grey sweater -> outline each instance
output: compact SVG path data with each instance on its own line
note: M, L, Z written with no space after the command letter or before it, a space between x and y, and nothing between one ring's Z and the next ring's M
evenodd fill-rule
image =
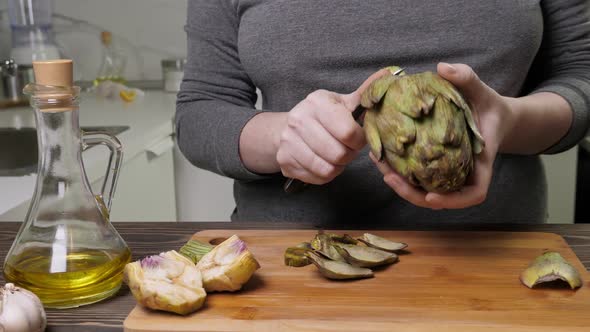
M259 112L287 112L313 90L322 89L343 93L353 91L372 73L385 66L401 65L410 73L434 69L438 61L465 63L473 67L483 81L504 96L519 96L540 91L554 92L564 97L574 110L574 120L567 134L545 153L555 153L571 148L585 135L590 123L590 13L587 1L577 0L320 0L189 0L186 30L188 38L188 59L177 105L176 124L178 142L182 152L195 166L235 179L234 196L237 204L231 220L260 220L314 222L329 226L346 224L353 227L382 223L391 225L421 221L460 222L542 222L546 220L546 180L539 156L498 155L492 182L486 201L481 205L461 210L433 211L416 207L400 198L382 181L382 176L369 159L367 149L329 184L311 187L298 194L285 194L282 188L285 178L280 174L255 174L246 169L239 156L239 139L242 127ZM261 90L263 110L255 110L256 86Z

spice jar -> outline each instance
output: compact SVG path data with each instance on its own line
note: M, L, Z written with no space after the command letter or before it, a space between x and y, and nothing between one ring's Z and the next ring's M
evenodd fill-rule
M176 92L180 91L180 87L183 77L184 72L183 72L186 59L165 59L161 61L164 87L164 90L168 92Z

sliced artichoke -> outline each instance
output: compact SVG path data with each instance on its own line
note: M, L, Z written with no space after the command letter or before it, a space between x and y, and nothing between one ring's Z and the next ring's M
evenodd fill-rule
M354 245L358 244L358 240L354 239L354 238L347 234L340 235L334 234L328 234L329 239L333 242L339 243L350 244Z
M285 265L295 267L302 267L311 264L311 262L307 256L306 257L305 253L313 249L294 247L290 247L286 249L284 256L284 261Z
M301 243L297 245L296 244L296 248L300 248L305 249L313 250L313 248L309 242L303 242Z
M568 283L571 289L575 289L582 286L583 282L578 271L570 264L557 252L547 252L538 257L532 262L528 268L521 273L520 278L521 282L528 287L532 288L536 285L557 280L561 280Z
M351 265L359 267L374 267L384 265L391 264L397 261L398 257L396 254L377 249L371 247L352 245L346 245L342 244L335 247L339 254Z
M179 253L192 260L195 265L204 255L205 255L211 251L214 247L213 245L195 240L189 240L184 246L180 248Z
M394 242L384 238L368 233L364 233L363 238L359 238L359 240L368 246L371 247L390 252L393 252L405 249L408 245L406 243L402 243Z
M334 247L333 242L328 234L322 233L324 232L319 232L311 242L311 246L315 251L332 260L337 261L345 262L345 260L338 252Z
M329 279L339 280L350 279L356 279L373 277L373 273L370 269L357 267L348 264L343 262L329 260L322 257L313 251L305 253L323 276Z
M136 300L142 305L151 309L167 311L185 315L198 310L204 304L206 293L202 285L201 273L190 260L175 251L169 251L159 255L149 256L139 261L128 263L124 270L124 279Z
M209 292L214 291L235 291L240 289L251 277L260 266L254 256L247 248L246 244L236 234L229 238L217 246L207 254L200 259L196 266L202 272L204 288Z
M321 231L319 232L318 232L314 238L310 243L311 247L315 250L320 250L324 247L325 243L329 242L329 238L326 234Z

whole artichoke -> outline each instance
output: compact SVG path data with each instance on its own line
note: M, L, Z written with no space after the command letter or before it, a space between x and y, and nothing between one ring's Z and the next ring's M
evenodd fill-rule
M458 190L463 186L468 176L474 167L474 155L482 152L484 141L476 126L470 107L453 85L435 73L426 72L405 76L402 71L400 76L386 75L372 82L362 95L361 102L362 106L367 109L364 120L364 130L374 156L380 160L384 160L397 172L414 185L419 186L429 192L445 193ZM388 67L392 74L399 67Z

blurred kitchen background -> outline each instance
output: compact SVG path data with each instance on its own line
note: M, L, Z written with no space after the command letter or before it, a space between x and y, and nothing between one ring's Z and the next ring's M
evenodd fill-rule
M18 3L20 7L29 2L46 3L53 11L49 22L56 49L75 63L75 78L83 87L90 87L99 74L105 57L105 44L109 44L116 60L123 60L124 66L121 76L125 79L131 94L125 97L103 91L100 97L96 91L83 93L80 119L83 129L99 128L115 133L123 143L125 157L111 217L113 221L227 221L234 207L231 180L195 168L178 152L173 139L173 121L177 83L181 78L182 63L186 50L184 26L187 5L185 0L104 0L96 1L62 0L18 0L3 0L0 4L0 60L18 57L21 63L32 56L28 53L16 51L8 12L9 2ZM34 185L37 154L32 111L26 106L9 107L0 100L0 220L23 220ZM555 156L544 156L549 186L549 220L553 223L568 223L590 221L590 143L587 139L579 147ZM98 188L102 181L107 155L106 151L85 151L84 158L89 178L94 188ZM51 47L45 47L49 55L55 50ZM10 99L4 90L1 99Z

